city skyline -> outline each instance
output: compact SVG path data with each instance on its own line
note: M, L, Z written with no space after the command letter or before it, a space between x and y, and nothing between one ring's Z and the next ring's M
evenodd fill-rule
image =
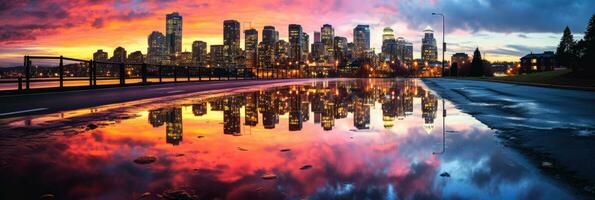
M521 56L532 51L554 50L564 26L569 25L578 36L585 30L582 26L590 14L587 8L594 3L587 1L578 1L570 5L559 5L580 8L574 16L556 20L545 25L540 21L543 15L535 15L536 19L535 23L522 26L515 22L498 30L498 21L507 19L488 20L482 25L476 24L501 8L488 1L473 2L455 9L451 7L452 2L444 1L397 2L396 5L382 1L374 1L367 5L361 5L357 3L326 2L314 3L306 1L295 1L291 6L276 2L256 2L252 5L232 6L222 2L192 3L179 2L159 3L150 2L141 4L104 2L96 3L63 3L56 1L43 5L32 6L28 3L14 4L7 3L6 8L1 14L4 18L0 23L10 28L2 31L0 41L0 67L22 64L22 56L27 54L48 55L62 55L80 58L92 58L92 53L99 49L109 52L120 45L130 52L140 51L147 54L147 36L153 31L159 31L165 34L165 15L177 11L184 19L182 51L191 51L193 41L198 40L205 41L209 45L223 45L223 34L222 21L235 18L240 24L240 32L252 28L261 31L265 25L274 25L279 33L279 38L289 42L287 27L290 23L302 25L303 32L313 36L324 23L332 25L336 36L346 37L349 42L353 42L353 28L359 24L370 24L371 47L380 52L384 27L391 27L395 33L395 37L402 37L414 43L414 58L420 58L422 31L425 26L431 26L437 35L441 35L441 25L439 19L430 15L432 11L441 11L447 15L447 30L448 56L457 52L471 53L476 46L487 54L487 60L517 61ZM450 10L463 9L475 4L481 9L492 11L477 19L462 19L455 13L445 12ZM81 6L89 8L92 17L79 18L84 12L73 10ZM547 11L557 2L552 2L539 7L553 15L561 15L556 11ZM514 2L507 2L515 5L505 5L518 10L529 9ZM36 21L55 20L42 26L36 26ZM244 37L242 33L240 45L244 50ZM292 12L281 12L272 5ZM115 7L114 11L105 8L108 6ZM437 43L442 43L441 38L437 38ZM297 16L305 12L309 15Z

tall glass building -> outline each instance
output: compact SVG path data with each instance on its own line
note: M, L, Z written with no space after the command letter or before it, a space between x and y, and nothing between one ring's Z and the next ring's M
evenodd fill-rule
M353 35L355 48L355 52L356 56L361 56L365 53L364 52L370 49L370 32L369 25L358 25L354 28L353 33Z
M430 26L427 26L424 30L424 36L422 39L422 48L421 46L422 54L422 60L425 61L430 62L437 61L437 48L436 41L434 37L434 32Z
M297 24L291 24L288 26L289 40L289 61L292 62L297 62L301 61L303 51L302 48L303 37L303 33L301 25Z
M228 67L232 66L234 67L238 64L236 59L239 55L240 49L240 34L241 36L240 23L236 20L225 20L224 23L223 37L224 49L225 65Z
M166 40L167 52L170 54L176 54L181 52L182 50L182 16L178 14L180 13L174 12L166 15Z
M160 32L156 31L153 31L148 37L147 60L146 58L147 63L156 64L161 64L162 62L165 58L167 54L166 39L164 35Z
M252 28L253 29L248 29L244 31L245 37L245 49L246 67L256 67L257 65L257 60L258 40L258 32L257 30Z

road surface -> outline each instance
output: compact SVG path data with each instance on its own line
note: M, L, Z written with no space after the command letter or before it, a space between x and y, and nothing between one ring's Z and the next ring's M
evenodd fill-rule
M209 90L213 90L256 85L304 81L304 79L287 79L283 80L243 80L221 81L198 82L182 83L174 83L157 85L141 86L120 87L103 89L93 89L81 91L60 92L37 94L14 95L8 96L0 96L0 119L4 118L35 114L42 114L97 106L116 103L174 95L184 94Z
M516 147L522 152L532 157L536 164L542 167L546 173L549 173L591 193L595 194L595 164L593 160L595 153L595 92L563 89L557 89L511 84L480 81L444 79L424 79L424 83L441 96L451 101L464 112L472 115L491 128L498 130L498 135L506 145Z

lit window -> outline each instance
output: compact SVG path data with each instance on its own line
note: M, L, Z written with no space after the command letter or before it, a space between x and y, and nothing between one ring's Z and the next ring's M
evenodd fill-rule
M532 70L537 70L537 66L532 66Z
M537 59L533 58L535 59L531 59L531 63L533 64L537 63Z

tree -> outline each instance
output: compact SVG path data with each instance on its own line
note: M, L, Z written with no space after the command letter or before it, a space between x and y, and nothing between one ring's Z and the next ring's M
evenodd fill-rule
M483 62L481 56L481 54L478 48L475 49L473 57L471 64L470 76L483 76L484 72Z
M574 58L573 53L573 49L575 46L575 42L573 38L573 36L568 26L564 29L563 35L559 44L556 51L556 58L558 63L562 66L570 67L573 68L573 71L576 71L576 65L573 64Z
M583 39L579 48L582 49L582 53L579 53L580 59L580 66L587 72L590 77L595 77L595 32L594 28L595 24L595 13L590 19L588 26Z
M450 71L450 76L456 76L454 77L458 76L458 63L454 62L451 64Z

